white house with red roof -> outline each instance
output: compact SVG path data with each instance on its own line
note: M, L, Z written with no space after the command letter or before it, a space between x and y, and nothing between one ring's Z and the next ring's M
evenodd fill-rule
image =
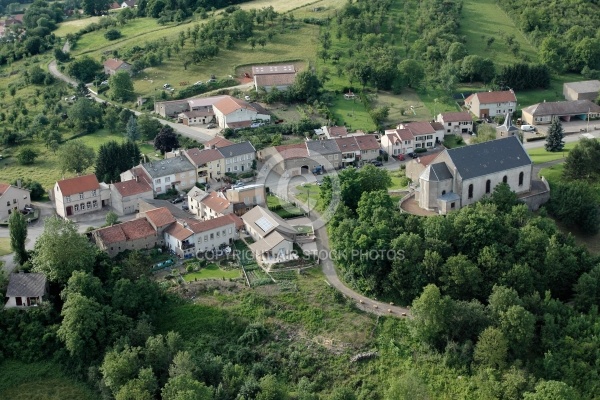
M436 117L436 121L443 125L445 134L461 134L465 133L469 134L473 132L473 121L472 117L470 113L466 111L460 112L449 112L441 113Z
M95 175L91 174L61 180L56 183L52 192L52 198L55 204L57 214L64 218L67 218L91 212L97 211L110 204L110 187L103 183L99 183Z
M125 71L130 74L132 73L130 64L124 61L114 58L112 58L107 60L103 63L104 73L110 76L115 74L120 71Z
M226 96L213 104L213 111L218 125L222 128L230 128L235 129L251 127L253 123L264 123L270 121L270 115L263 109L256 104L251 104L243 100L230 96Z
M385 130L381 138L381 148L386 151L390 155L397 156L403 154L409 153L414 151L414 137L411 131L407 129L397 129Z
M473 93L465 99L465 107L473 114L479 118L483 118L494 117L498 115L503 115L515 112L517 107L517 100L514 92L512 89L507 91L494 91Z
M8 218L11 213L16 211L23 210L27 206L31 204L30 191L19 187L4 183L0 183L0 220L4 220Z

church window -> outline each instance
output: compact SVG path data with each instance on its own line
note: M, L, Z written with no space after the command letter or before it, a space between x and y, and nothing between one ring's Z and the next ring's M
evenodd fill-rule
M521 172L519 174L519 186L522 186L523 184L524 178L524 174L525 173Z
M473 198L473 184L470 184L468 190L468 197L469 199Z
M506 174L503 178L503 183L507 183L507 177Z
M491 189L491 181L488 179L486 182L486 193L490 193Z

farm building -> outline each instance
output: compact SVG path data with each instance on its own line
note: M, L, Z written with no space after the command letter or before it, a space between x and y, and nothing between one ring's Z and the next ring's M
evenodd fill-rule
M254 79L255 89L257 90L262 86L266 92L270 92L273 88L277 88L279 90L286 90L295 82L296 71L294 65L269 65L265 66L252 66L252 74Z
M538 103L522 109L522 119L524 123L533 125L542 124L550 124L554 118L560 118L563 122L568 122L575 119L586 120L589 114L589 118L598 118L600 115L600 106L588 100L577 100L573 101L549 102Z
M563 84L563 94L566 100L570 101L579 100L586 100L595 101L599 95L600 87L600 80L587 80L589 81L568 82Z

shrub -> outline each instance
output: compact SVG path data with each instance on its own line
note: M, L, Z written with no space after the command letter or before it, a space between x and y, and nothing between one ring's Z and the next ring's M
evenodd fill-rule
M104 36L107 40L112 41L118 39L122 36L120 31L116 29L109 29L104 35Z
M425 148L417 148L413 151L416 153L424 153L428 150Z
M189 274L190 273L194 271L194 266L193 264L188 264L190 265L187 265L186 270Z

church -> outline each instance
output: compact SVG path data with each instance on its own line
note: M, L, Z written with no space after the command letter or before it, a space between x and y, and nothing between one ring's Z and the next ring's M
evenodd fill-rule
M423 171L419 177L419 187L417 195L418 203L421 208L443 214L453 211L474 203L491 194L496 186L502 182L507 183L514 192L518 194L531 191L533 163L516 135L507 137L486 142L452 149L446 149L437 156L431 162Z

